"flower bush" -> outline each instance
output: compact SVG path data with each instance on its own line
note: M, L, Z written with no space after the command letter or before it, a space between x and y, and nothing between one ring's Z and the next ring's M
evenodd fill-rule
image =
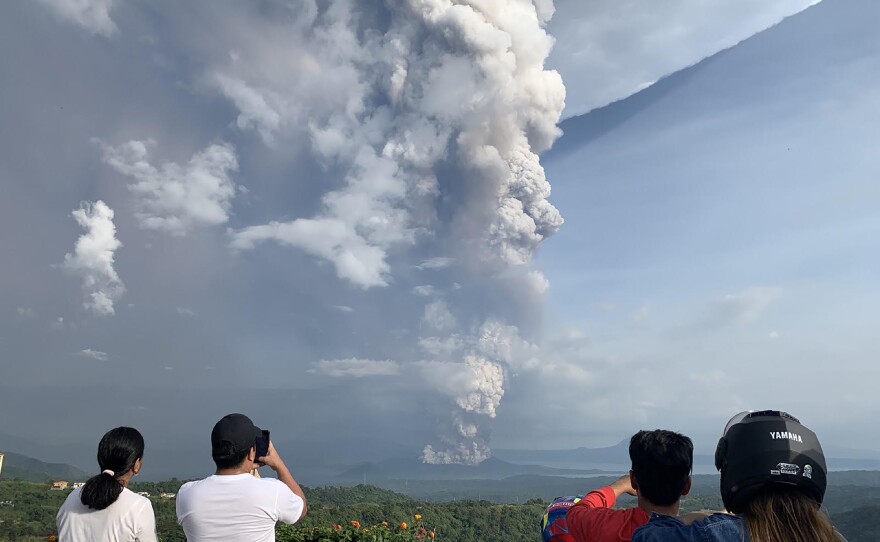
M386 521L368 526L362 526L358 520L350 520L347 525L335 523L328 527L299 527L295 525L281 525L276 528L276 542L430 542L437 539L436 531L425 527L422 523L422 515L414 514L415 522L409 525L406 521L396 525Z

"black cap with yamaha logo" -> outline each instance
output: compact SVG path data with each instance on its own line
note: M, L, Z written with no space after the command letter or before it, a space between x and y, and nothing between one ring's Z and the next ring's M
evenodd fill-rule
M827 482L826 478L827 468L822 448L814 432L804 426L790 414L780 411L769 410L756 412L751 411L738 414L730 420L716 448L715 461L716 467L721 473L721 495L726 509L734 513L742 513L755 493L769 484L786 484L794 487L820 504L823 500Z
M256 438L262 436L262 430L254 425L248 417L242 414L235 413L225 416L216 423L211 433L212 455L240 454L254 447Z

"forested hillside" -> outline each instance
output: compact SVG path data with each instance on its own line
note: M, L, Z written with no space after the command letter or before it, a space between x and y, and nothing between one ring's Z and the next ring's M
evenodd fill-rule
M537 524L546 503L537 500L523 504L500 504L483 501L458 501L446 503L429 503L415 500L399 494L369 486L359 486L351 488L332 488L306 489L310 514L295 526L278 526L277 537L278 542L357 541L410 542L433 539L460 542L537 542L540 538ZM53 491L48 485L21 481L2 481L0 485L0 503L10 503L0 506L0 541L44 541L55 532L54 516L70 491ZM133 484L132 490L149 492L156 516L158 533L162 542L183 542L185 538L176 521L174 500L158 497L162 492L175 492L181 481Z
M539 521L547 502L543 498L513 504L467 499L440 503L417 500L395 492L365 485L352 487L305 488L309 504L309 515L296 525L277 527L278 542L319 542L356 541L371 542L410 542L436 540L455 542L540 542ZM23 481L0 481L0 541L45 541L55 534L55 514L70 491L51 490L49 484ZM850 542L880 541L880 503L874 499L879 491L877 487L831 486L829 490L829 510L836 525ZM184 542L184 536L176 521L174 498L161 498L161 494L175 494L183 481L171 480L165 482L132 484L131 489L140 492L148 492L156 515L158 533L162 542ZM697 485L698 490L683 500L683 511L717 509L721 504L714 487ZM634 506L634 498L623 497L619 506Z
M861 507L845 512L840 513L833 516L836 528L847 538L848 542L880 542L880 505L875 505L861 506Z
M72 466L60 463L50 463L7 451L4 459L2 472L0 479L5 480L11 480L15 479L39 482L53 480L83 481L92 475Z

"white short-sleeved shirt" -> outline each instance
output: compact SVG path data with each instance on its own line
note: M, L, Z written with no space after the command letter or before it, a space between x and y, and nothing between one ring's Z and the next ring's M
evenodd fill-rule
M275 542L275 522L295 523L300 517L304 508L304 501L282 482L276 479L255 477L250 474L233 475L213 475L205 479L184 484L179 491L176 504L177 518L185 532L188 542L218 541L237 542Z
M154 511L149 499L124 488L116 501L103 510L90 509L80 501L82 488L77 488L70 493L56 516L56 525L58 529L59 540L67 542L157 542Z

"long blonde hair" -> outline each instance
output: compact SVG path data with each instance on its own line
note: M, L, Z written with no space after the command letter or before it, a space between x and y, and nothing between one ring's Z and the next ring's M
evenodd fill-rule
M836 531L827 515L816 502L794 488L773 484L763 489L749 502L743 515L751 542L839 542L843 539Z

